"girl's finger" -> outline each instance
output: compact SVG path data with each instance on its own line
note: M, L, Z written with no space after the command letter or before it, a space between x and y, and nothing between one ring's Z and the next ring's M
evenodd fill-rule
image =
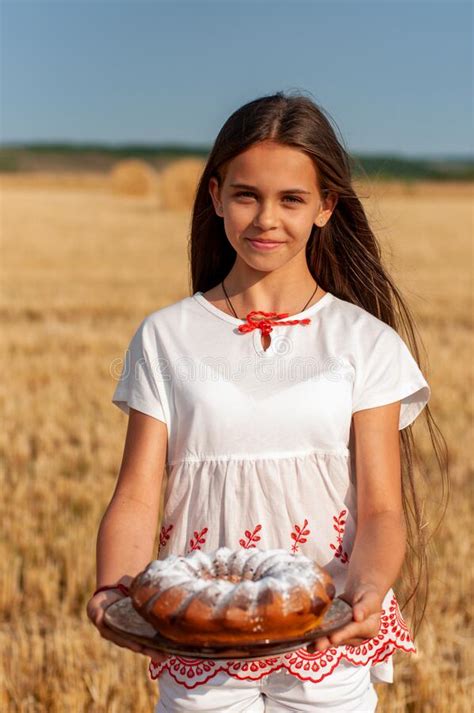
M374 590L370 590L361 592L355 595L352 603L353 611L353 617L355 621L360 622L380 611L380 598L378 593Z
M360 638L356 638L345 641L344 640L344 645L353 646L359 646L364 643L367 642L367 638L364 639Z
M319 651L323 651L331 646L330 640L326 637L321 637L316 640L311 644L307 647L310 652Z
M332 645L336 646L343 642L351 638L357 638L368 639L377 635L380 626L380 622L367 620L361 623L354 622L349 624L341 630L337 631L329 637Z
M349 637L345 635L341 635L340 638L320 639L315 642L308 644L306 648L309 653L313 653L316 651L322 651L335 646L344 645L357 646L367 641L377 634L364 634L366 635L354 636Z

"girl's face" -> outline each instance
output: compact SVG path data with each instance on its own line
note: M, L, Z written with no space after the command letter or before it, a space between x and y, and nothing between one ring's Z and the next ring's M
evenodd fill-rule
M319 191L316 171L312 160L302 151L270 141L266 141L253 146L230 161L227 166L223 183L220 192L217 181L214 177L210 179L209 188L216 213L223 218L226 235L238 255L250 266L258 270L271 270L282 265L304 250L314 224L322 227L329 220L336 203L336 196L324 200ZM265 244L251 241L267 241L265 250Z

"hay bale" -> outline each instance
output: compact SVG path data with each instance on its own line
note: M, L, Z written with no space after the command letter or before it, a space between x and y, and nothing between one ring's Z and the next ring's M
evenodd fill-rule
M205 166L205 161L198 158L187 158L174 161L164 168L160 175L160 184L159 188L160 198L160 203L162 208L172 210L186 210L192 207L194 200L198 182L201 176Z
M116 163L111 170L110 175L110 185L113 193L125 195L144 196L157 193L158 175L154 168L142 160L134 159L126 159Z

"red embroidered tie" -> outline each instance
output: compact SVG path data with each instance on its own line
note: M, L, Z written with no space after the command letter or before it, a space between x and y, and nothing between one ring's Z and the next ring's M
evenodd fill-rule
M258 328L261 330L261 333L267 335L271 333L274 326L297 325L295 324L308 325L311 321L309 318L283 321L276 321L288 317L289 313L283 313L256 311L252 311L246 315L246 323L238 326L238 331L242 333L246 333ZM263 315L263 318L257 318L256 315Z

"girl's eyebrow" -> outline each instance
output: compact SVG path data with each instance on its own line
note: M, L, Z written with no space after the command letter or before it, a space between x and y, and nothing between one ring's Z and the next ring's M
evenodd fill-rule
M300 188L291 188L280 191L280 194L292 193L305 194L310 194L310 191L305 190ZM240 183L230 183L230 187L249 189L255 191L259 190L257 188L248 184Z

